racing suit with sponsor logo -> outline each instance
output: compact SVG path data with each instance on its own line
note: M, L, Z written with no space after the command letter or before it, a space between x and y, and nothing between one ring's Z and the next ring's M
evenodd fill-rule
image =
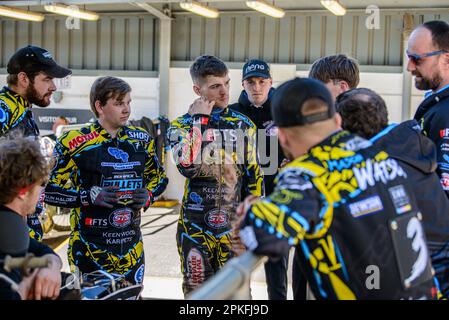
M223 109L215 107L210 115L194 115L186 114L173 121L168 131L172 153L180 173L187 178L185 188L178 226L177 239L178 248L184 280L183 287L184 294L188 294L210 277L228 261L233 255L231 248L232 244L231 223L238 205L241 200L242 188L249 194L259 196L263 195L263 178L258 162L256 148L256 129L253 123L245 116L228 108Z
M128 126L122 127L114 139L102 126L97 122L81 129L67 132L58 139L55 149L56 165L51 174L50 179L45 191L45 202L55 206L74 208L71 212L71 230L68 253L69 262L72 268L77 267L84 273L100 269L107 272L125 275L127 281L141 284L144 274L144 258L142 237L140 229L140 211L129 206L133 191L138 188L146 188L150 193L150 199L159 196L164 190L168 182L164 170L159 164L154 151L154 141L144 129ZM102 187L115 186L119 187L119 202L112 209L86 203L85 198L90 188L95 186Z
M435 144L437 148L437 163L438 161L437 174L439 175L441 184L447 195L449 198L449 85L446 88L436 93L429 94L419 106L413 118L421 125L424 134L430 138Z
M433 266L435 270L439 285L439 289L444 297L449 297L449 200L446 196L445 192L439 187L439 178L435 171L437 167L436 158L436 148L433 142L428 138L422 134L421 129L416 120L411 120L398 124L391 124L369 140L376 146L386 151L393 158L401 160L401 165L406 172L409 179L412 183L417 205L423 216L422 222L428 245Z
M284 253L292 246L297 246L300 263L315 297L319 299L429 299L436 298L438 291L433 280L431 264L425 237L413 193L405 172L398 161L392 158L384 151L372 146L370 142L344 131L340 131L331 135L320 143L311 148L307 154L294 160L280 172L274 192L268 197L256 202L249 208L241 227L240 236L245 245L256 253L274 257Z
M28 101L7 87L4 87L0 92L0 137L6 137L12 139L15 137L31 137L38 140L39 134L39 130L32 115L32 104ZM41 241L42 240L43 232L42 226L39 219L39 215L44 211L43 202L39 201L36 207L36 211L27 217L27 221L29 228L31 238Z

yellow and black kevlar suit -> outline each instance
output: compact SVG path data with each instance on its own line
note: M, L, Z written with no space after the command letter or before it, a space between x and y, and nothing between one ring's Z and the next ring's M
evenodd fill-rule
M31 108L32 107L31 103L7 87L4 87L0 92L0 137L6 137L12 139L15 137L32 137L37 140L39 136L39 130L34 120ZM27 216L27 223L29 227L29 231L30 237L41 242L43 235L43 229L38 216L43 212L43 204L40 200L37 205L36 210L33 214Z
M253 204L247 212L240 234L242 240L248 248L259 254L265 254L273 257L286 252L290 246L296 246L300 265L316 298L323 299L432 299L437 297L437 290L433 278L428 249L414 195L405 172L397 161L380 149L374 147L366 140L340 130L309 150L307 154L293 161L280 172L274 192L268 197Z
M184 193L180 216L178 223L177 241L183 276L183 290L185 294L189 293L214 274L233 256L231 249L231 223L235 215L236 208L242 199L242 194L259 196L263 195L263 177L259 166L256 148L256 128L249 118L240 113L227 108L223 109L214 107L211 115L193 115L185 114L172 122L168 132L172 153L180 173L187 178Z
M142 237L140 227L140 211L129 206L133 191L138 188L146 188L154 198L159 196L165 189L168 182L164 170L159 164L154 151L154 141L144 129L130 126L122 127L118 132L116 138L113 137L97 122L81 129L67 132L58 139L55 149L56 165L51 174L45 193L45 202L55 206L74 208L71 213L71 229L68 256L72 270L76 265L83 274L100 269L107 272L125 275L127 280L134 283L142 283L144 274L144 257ZM106 187L119 186L119 202L111 209L102 206L86 205L83 198L92 186ZM71 180L71 185L66 184Z

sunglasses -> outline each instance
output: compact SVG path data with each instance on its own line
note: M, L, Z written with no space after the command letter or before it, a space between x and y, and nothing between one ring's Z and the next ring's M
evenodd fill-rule
M422 59L427 57L440 55L444 53L448 53L448 51L444 50L439 50L420 55L416 54L412 54L407 51L406 54L407 56L414 64L419 65Z

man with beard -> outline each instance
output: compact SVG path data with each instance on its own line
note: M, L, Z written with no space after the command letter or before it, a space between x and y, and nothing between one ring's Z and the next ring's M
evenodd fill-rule
M407 55L409 59L407 69L411 74L415 76L415 87L421 90L430 90L425 95L425 99L419 106L413 118L419 122L424 132L437 146L437 160L438 164L437 173L439 175L441 184L448 197L449 195L449 86L449 24L443 21L430 21L419 26L411 33L408 44Z
M39 130L34 120L31 108L33 104L42 107L47 107L50 103L51 94L57 89L53 81L54 78L63 78L71 74L71 71L58 65L48 51L42 48L34 46L28 46L18 50L10 59L7 65L7 70L8 74L7 79L8 86L3 88L0 93L0 137L4 137L13 138L22 136L25 137L31 136L37 138L39 135ZM28 224L30 228L30 236L41 241L43 231L38 217L42 210L42 203L40 200L33 215L28 216Z

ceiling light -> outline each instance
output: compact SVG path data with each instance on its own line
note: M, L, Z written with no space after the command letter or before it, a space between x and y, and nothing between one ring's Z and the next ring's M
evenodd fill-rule
M25 20L37 22L42 22L45 18L45 16L41 14L19 9L2 6L0 6L0 15L3 16Z
M267 15L277 18L281 18L285 15L285 11L282 9L275 6L269 4L264 1L260 0L256 0L258 1L246 1L246 5L251 8Z
M346 11L346 9L340 4L338 0L321 0L321 4L327 9L333 13L334 15L341 16L345 15Z
M216 9L208 7L199 3L195 1L182 1L180 4L181 8L199 15L210 18L217 18L219 15L219 11Z
M82 10L78 9L78 7L74 6L68 6L60 4L53 4L49 5L44 5L45 10L54 13L73 17L88 20L95 21L99 19L99 15L94 12L90 11Z

